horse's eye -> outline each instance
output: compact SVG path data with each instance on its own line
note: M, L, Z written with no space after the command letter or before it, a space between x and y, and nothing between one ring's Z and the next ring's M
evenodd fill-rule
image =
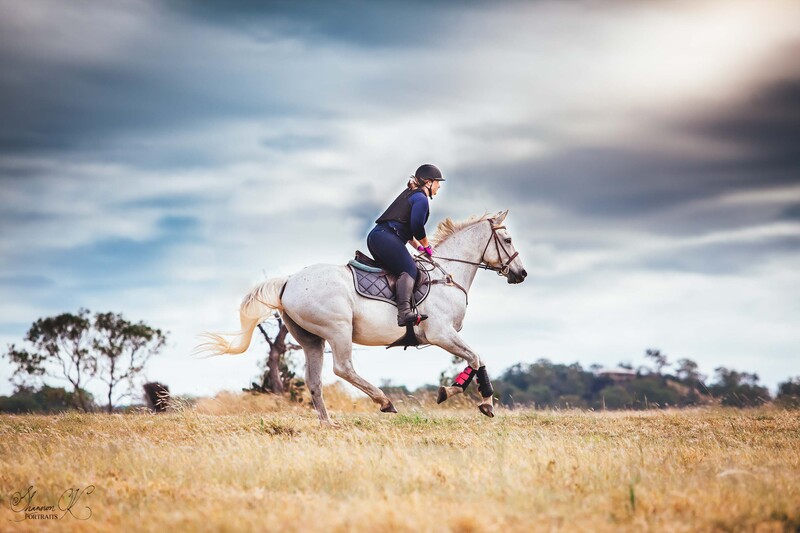
M505 240L505 244L506 243L510 244L512 241L512 239L510 238L506 238Z

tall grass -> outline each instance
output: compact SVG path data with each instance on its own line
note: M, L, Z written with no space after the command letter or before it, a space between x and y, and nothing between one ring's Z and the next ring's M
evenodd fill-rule
M165 414L21 416L0 416L0 531L554 531L796 531L800 526L800 418L797 413L768 408L745 411L719 409L601 413L570 411L500 411L495 419L484 418L475 409L435 409L428 399L408 399L399 415L379 414L375 405L325 390L340 429L322 430L312 410L264 396L225 395ZM13 522L19 515L10 510L10 495L34 485L37 506L55 502L67 487L97 487L80 500L92 509L91 518Z

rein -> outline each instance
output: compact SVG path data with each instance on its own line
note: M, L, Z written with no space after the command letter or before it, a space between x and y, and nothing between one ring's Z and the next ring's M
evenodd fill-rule
M492 220L488 220L491 227L492 233L487 242L481 257L481 262L475 262L454 258L450 258L437 256L438 259L463 263L472 265L487 270L495 271L500 276L507 276L510 269L510 265L519 254L519 252L510 255L497 233L498 230L505 229L505 226L497 226L493 225ZM431 257L424 254L420 254L422 260L430 262L434 267L439 269L445 275L444 279L429 280L428 284L443 284L457 287L464 293L468 303L468 294L466 289L455 281L450 274L446 271ZM502 258L500 251L502 249L508 259L498 267L486 264L485 255L493 239L494 241L498 257Z

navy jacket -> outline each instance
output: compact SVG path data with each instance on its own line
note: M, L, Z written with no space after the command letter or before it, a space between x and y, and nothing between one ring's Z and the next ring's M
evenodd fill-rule
M412 236L418 240L426 236L425 228L429 215L429 200L425 193L418 189L405 189L376 221L377 224L386 223L393 228L404 242L410 240Z

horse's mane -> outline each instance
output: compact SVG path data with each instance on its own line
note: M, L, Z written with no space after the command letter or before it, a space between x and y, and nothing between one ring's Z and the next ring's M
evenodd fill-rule
M490 214L485 212L482 216L474 215L463 221L454 221L449 217L438 223L435 235L429 239L434 247L438 246L448 238L458 232L466 228L488 219L490 218Z

